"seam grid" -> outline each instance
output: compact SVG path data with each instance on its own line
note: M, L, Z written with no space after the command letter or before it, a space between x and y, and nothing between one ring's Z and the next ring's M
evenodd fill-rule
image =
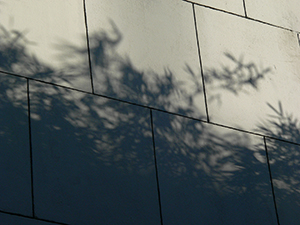
M267 22L257 19L250 17L246 17L242 15L232 12L217 8L210 6L209 6L195 2L188 0L182 0L182 1L196 5L202 7L217 11L221 12L235 16L249 20L256 22L273 27L281 29L292 32L296 33L300 32L289 28L288 28L278 25Z
M266 137L270 139L276 140L295 145L300 146L300 143L293 142L283 139L277 138L279 137L270 136L259 133L253 132L254 131L245 130L214 122L209 122L205 120L173 112L171 112L161 109L149 106L120 99L100 94L93 93L74 88L61 85L33 78L27 77L20 75L2 71L0 71L0 73L6 74L9 75L16 77L23 78L37 82L62 88L69 90L80 92L86 94L105 98L111 100L118 101L123 103L132 105L161 112L166 113L188 119L221 127L226 128L232 130L238 131L249 134L262 137Z

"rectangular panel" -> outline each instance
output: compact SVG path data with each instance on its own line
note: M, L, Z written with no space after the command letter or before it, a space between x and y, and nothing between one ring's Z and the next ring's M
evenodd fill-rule
M1 195L0 200L0 210L28 215L32 215L31 206L31 187L30 164L29 133L27 103L27 97L26 80L9 76L8 75L0 74L0 191Z
M58 223L53 223L41 221L36 219L32 219L19 216L2 213L0 211L0 217L1 225L54 225Z
M300 18L299 14L300 6L300 2L297 0L281 1L283 0L246 0L246 5L248 16L257 19L270 23L280 26L292 29L300 32Z
M87 5L87 11L93 73L95 82L95 89L97 93L106 95L162 109L187 115L192 115L199 118L205 114L201 77L199 71L199 62L192 6L191 4L183 1L165 0L155 0L151 1L131 0L116 1L106 0L101 1L95 0L88 0Z
M229 224L234 225L247 224L276 225L275 208L273 202L270 182L266 160L263 139L261 138L215 126L206 124L161 112L154 112L154 133L157 159L163 219L165 225L188 224L205 224L210 225Z
M300 179L299 175L300 169L300 146L270 139L267 139L267 146L269 154L270 163L273 180L273 184L275 189L275 194L280 224L283 225L295 224L299 223L300 217L299 213L300 211ZM299 134L294 134L299 140ZM288 132L293 133L290 129Z
M29 0L1 0L0 29L0 36L1 40L0 47L1 55L0 70L11 72L55 83L91 91L91 86L87 50L84 20L83 0Z
M209 6L220 9L226 11L234 13L245 16L243 1L243 0L205 0L194 0L191 2L193 2Z
M299 81L300 65L300 48L298 42L296 33L273 27L253 21L223 13L200 7L196 7L198 29L202 60L204 68L205 82L207 92L209 109L209 114L211 121L261 133L284 138L291 138L278 133L276 125L268 122L275 121L286 118L290 115L297 118L299 111L300 79Z
M78 92L32 82L30 88L31 104L34 178L36 215L41 218L74 224L159 224L159 208L154 166L152 140L149 110L142 108Z

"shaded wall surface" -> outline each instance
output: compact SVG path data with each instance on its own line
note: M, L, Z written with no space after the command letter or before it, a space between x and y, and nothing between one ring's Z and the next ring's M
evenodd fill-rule
M178 224L283 225L300 224L300 127L299 122L300 96L300 1L260 0L184 0L42 0L0 0L0 224L149 224Z

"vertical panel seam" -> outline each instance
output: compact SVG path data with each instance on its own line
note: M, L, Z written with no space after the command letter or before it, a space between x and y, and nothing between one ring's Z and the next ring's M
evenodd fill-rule
M29 142L30 160L30 165L31 183L31 189L32 209L32 214L34 218L35 216L35 209L34 200L35 202L34 195L34 190L33 173L33 161L32 144L32 140L31 123L31 119L30 114L31 116L30 103L30 96L29 83L29 79L26 79L27 83L27 95L28 119L29 138Z
M246 7L246 0L243 0L243 6L246 19L248 17Z
M193 2L192 4L193 16L194 20L195 32L197 45L198 53L200 68L201 75L202 79L203 92L204 96L205 105L207 120L208 124L210 122L209 117L208 108L207 97L206 93L205 82L203 70L201 55L199 40L198 36L197 21L196 22L195 7Z
M83 1L84 16L85 24L86 38L87 44L88 60L89 66L89 70L91 82L91 87L93 95L94 93L94 86L92 70L91 58L90 49L89 37L88 28L87 14L86 9L86 1L84 0Z
M263 137L264 141L265 148L266 154L267 162L269 173L270 180L272 192L273 199L275 210L277 222L278 225L280 225L278 212L277 207L275 194L273 182L271 170L269 159L268 151L266 142L266 138L265 136Z
M153 122L152 109L150 109L150 115L151 125L152 137L153 147L154 161L156 177L157 189L158 197L159 209L160 215L160 219L161 225L163 225L162 208L161 202L160 187L159 183L158 168L157 163L156 150L155 146L154 129Z

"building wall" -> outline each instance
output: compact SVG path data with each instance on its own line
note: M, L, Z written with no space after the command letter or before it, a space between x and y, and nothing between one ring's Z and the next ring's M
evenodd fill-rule
M297 224L299 220L300 202L300 156L299 97L300 71L300 1L260 0L150 0L29 0L0 0L0 218L1 224L170 224L263 224Z

